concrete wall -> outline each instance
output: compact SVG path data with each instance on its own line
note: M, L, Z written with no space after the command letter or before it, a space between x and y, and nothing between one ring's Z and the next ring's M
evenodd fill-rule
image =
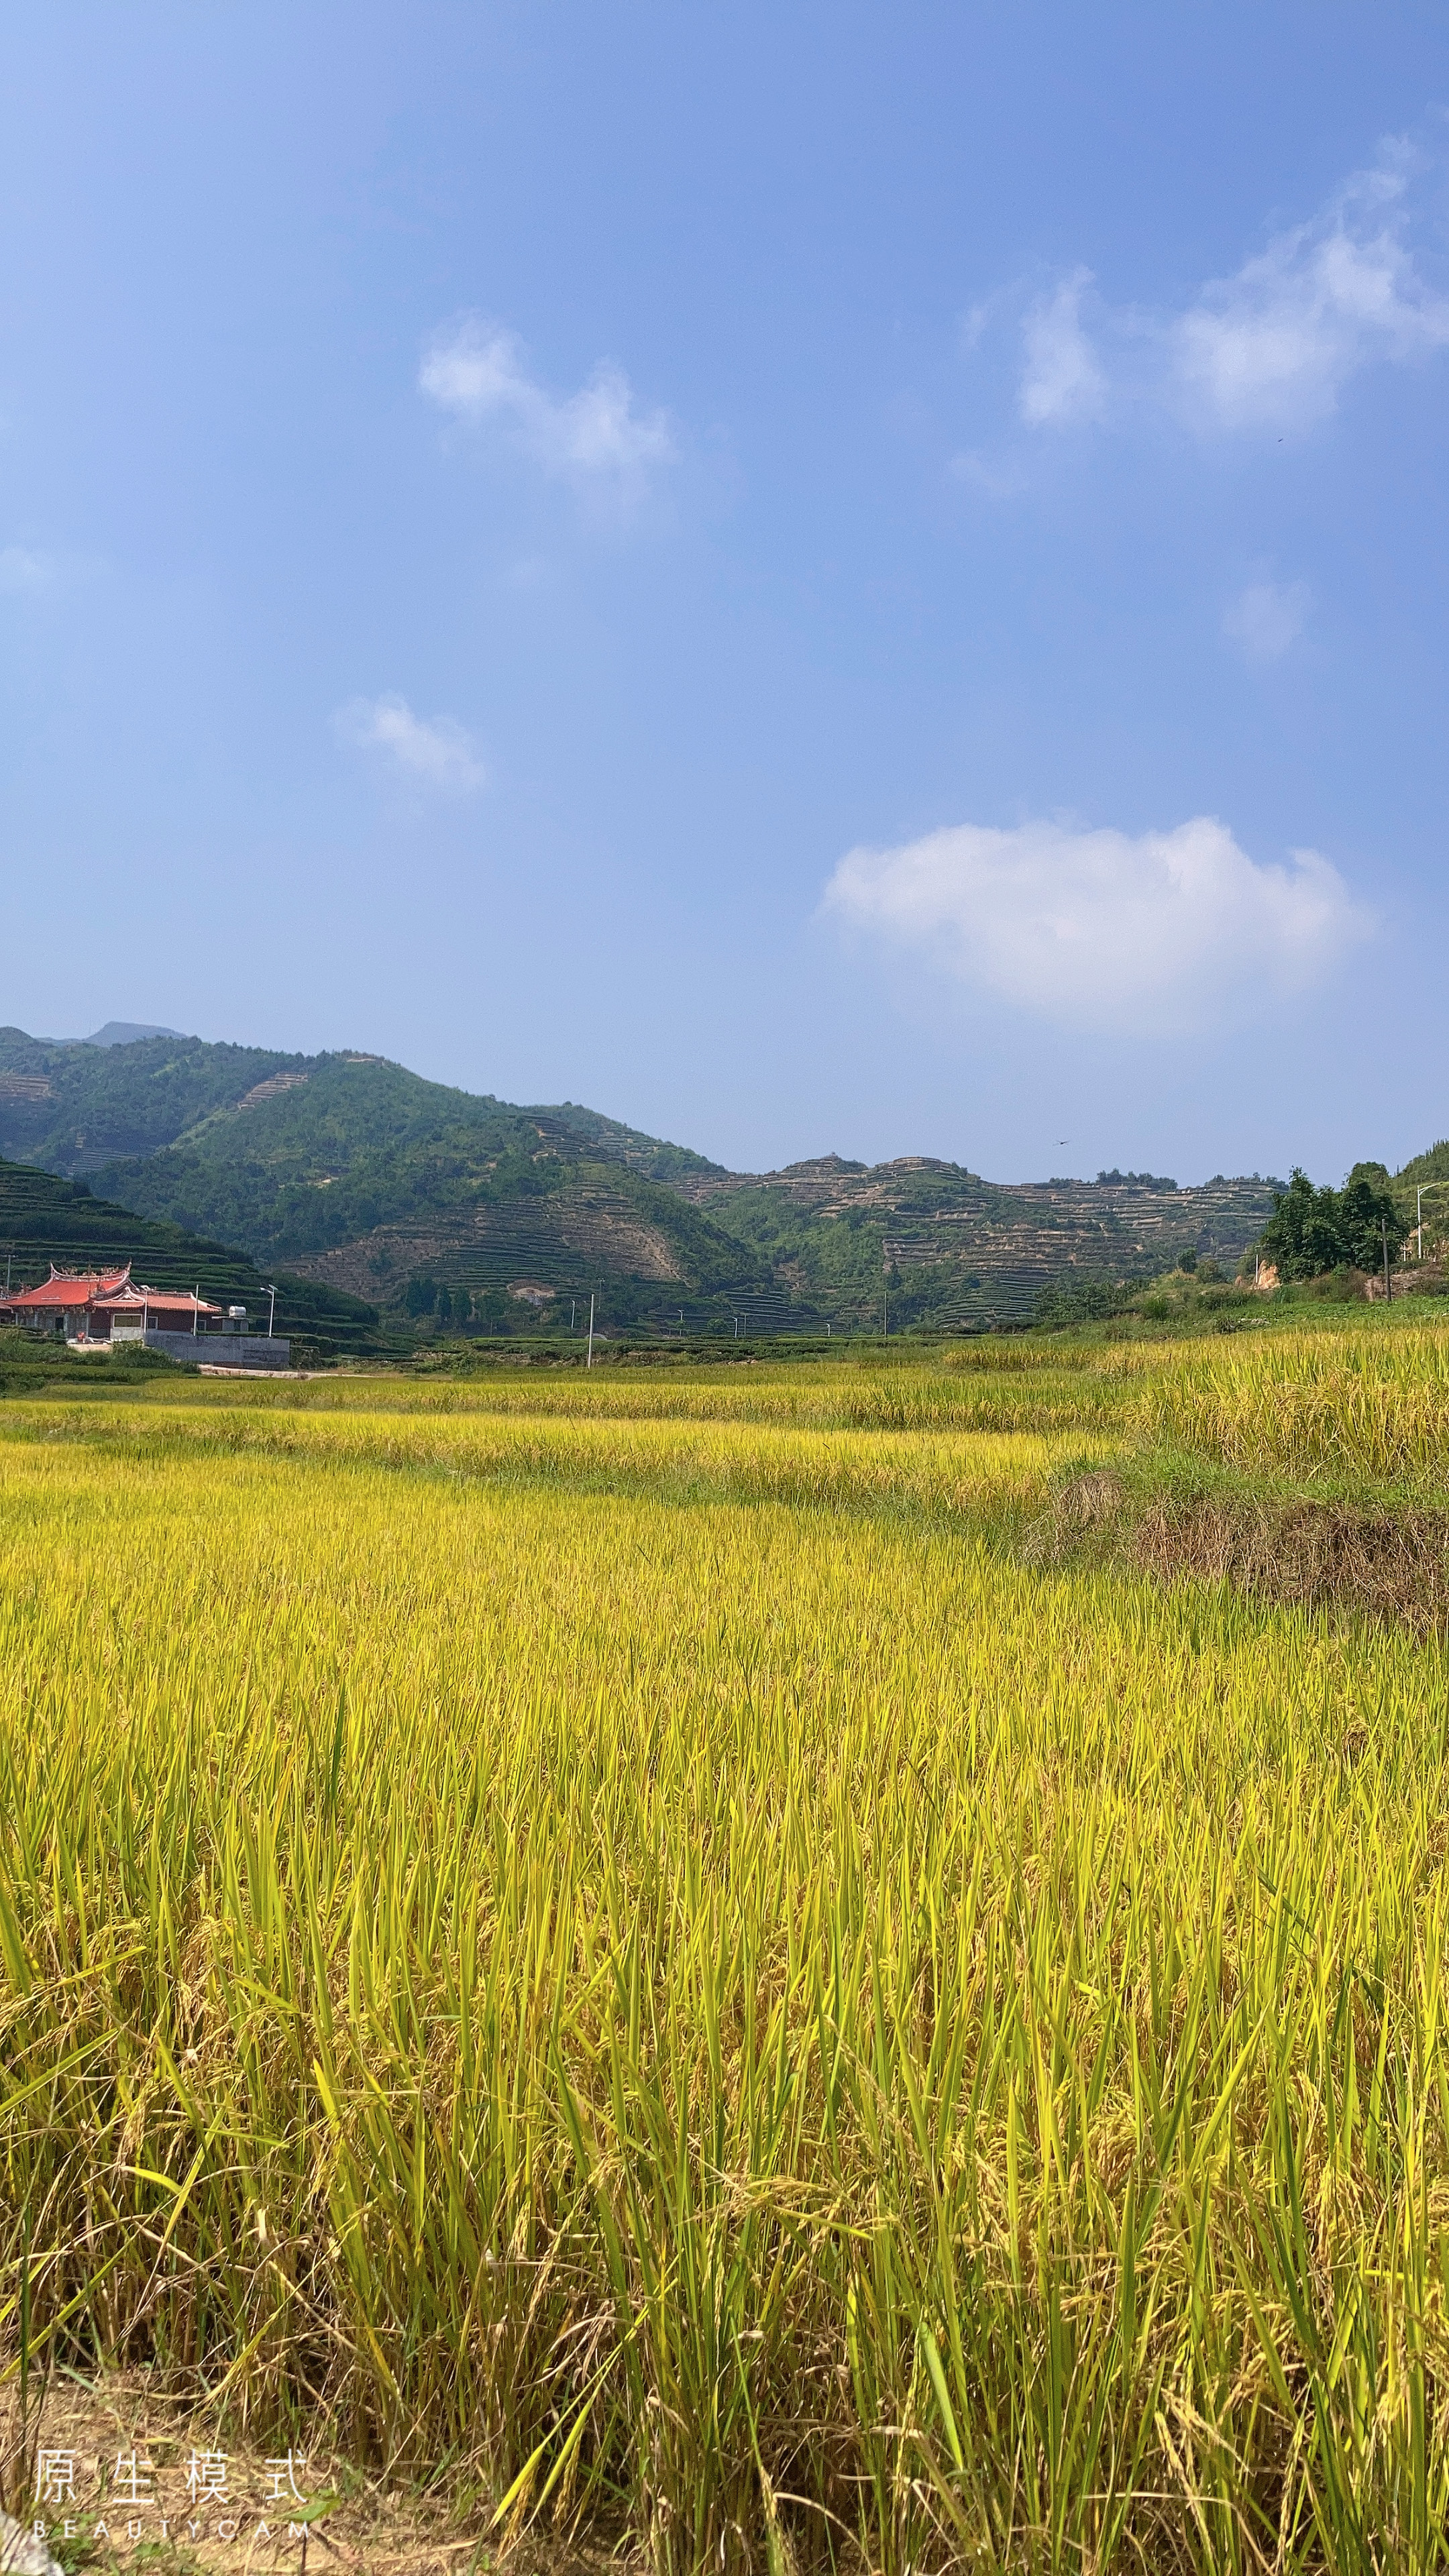
M287 1337L217 1332L196 1335L150 1329L144 1335L145 1347L178 1362L260 1369L290 1366L290 1342Z

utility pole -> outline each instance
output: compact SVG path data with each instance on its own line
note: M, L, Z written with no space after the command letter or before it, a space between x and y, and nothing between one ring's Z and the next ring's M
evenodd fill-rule
M594 1335L594 1297L591 1293L588 1332L588 1348L586 1366L591 1370Z
M1389 1253L1387 1241L1386 1218L1381 1218L1381 1229L1383 1248L1384 1283L1386 1303L1391 1299L1391 1286Z
M197 1337L199 1330L199 1308L200 1298L199 1283L197 1281L194 1292L193 1319L193 1337Z
M268 1334L269 1339L273 1337L273 1328L276 1296L277 1290L274 1283L269 1283L269 1292L270 1302L269 1311Z

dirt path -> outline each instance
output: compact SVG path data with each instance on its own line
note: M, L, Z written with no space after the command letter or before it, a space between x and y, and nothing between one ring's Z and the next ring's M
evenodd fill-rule
M0 2423L6 2502L27 2533L34 2531L66 2570L227 2571L227 2576L264 2576L273 2569L306 2576L480 2576L503 2556L485 2506L467 2514L405 2486L362 2474L338 2456L320 2431L306 2453L257 2447L235 2432L219 2435L140 2372L85 2387L69 2378L52 2382L41 2406L33 2390L23 2473L19 2462L19 2420L13 2401ZM516 2576L591 2576L606 2563L603 2555L536 2543L528 2536L506 2554Z

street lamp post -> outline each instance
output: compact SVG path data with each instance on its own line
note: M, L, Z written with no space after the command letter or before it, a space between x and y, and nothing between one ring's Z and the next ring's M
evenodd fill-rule
M1417 1256L1419 1263L1423 1261L1422 1216L1422 1199L1426 1189L1431 1190L1443 1187L1449 1187L1449 1180L1445 1180L1416 1185L1416 1210Z

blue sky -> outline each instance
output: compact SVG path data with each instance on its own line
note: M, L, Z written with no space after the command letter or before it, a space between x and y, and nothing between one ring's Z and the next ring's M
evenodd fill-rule
M55 1035L125 1016L290 1048L356 1045L511 1099L580 1099L748 1168L819 1152L943 1154L1002 1178L1130 1165L1179 1175L1403 1158L1447 1129L1444 1018L1449 355L1449 18L1433 7L817 7L77 6L51 0L0 30L0 628L4 1018Z

